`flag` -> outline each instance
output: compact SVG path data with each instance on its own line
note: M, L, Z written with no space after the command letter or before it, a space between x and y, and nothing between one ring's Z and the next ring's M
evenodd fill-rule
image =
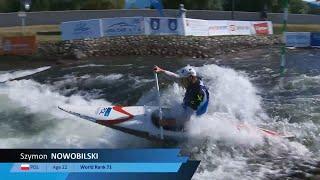
M28 164L21 164L20 169L20 170L24 171L28 171L30 169L30 165Z
M150 0L151 6L157 9L160 15L160 16L164 16L163 11L163 7L162 0Z
M150 0L126 0L125 3L125 9L139 9L150 8L151 4L150 6Z

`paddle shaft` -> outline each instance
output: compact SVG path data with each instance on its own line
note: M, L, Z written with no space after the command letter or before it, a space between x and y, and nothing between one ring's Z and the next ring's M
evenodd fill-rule
M161 101L160 97L161 98L160 94L160 90L159 85L157 73L155 73L156 88L157 90L158 98L159 114L159 121L162 121L162 112ZM160 137L161 139L165 138L163 136L163 128L161 124L162 123L158 123L160 124Z

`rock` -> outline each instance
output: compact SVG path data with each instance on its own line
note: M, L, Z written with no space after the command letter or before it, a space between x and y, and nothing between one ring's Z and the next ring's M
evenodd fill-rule
M254 47L261 47L273 45L277 45L282 43L281 36L275 35L271 35L269 36L226 36L206 37L184 36L131 36L109 37L105 37L97 39L87 39L68 41L62 41L54 43L43 43L39 44L39 56L56 57L73 57L76 59L83 59L92 56L101 56L138 55L136 56L147 55L176 56L188 56L194 58L209 58L221 53L232 53Z
M77 59L83 59L87 57L88 56L81 51L77 49L75 49L73 53L74 53L74 57Z

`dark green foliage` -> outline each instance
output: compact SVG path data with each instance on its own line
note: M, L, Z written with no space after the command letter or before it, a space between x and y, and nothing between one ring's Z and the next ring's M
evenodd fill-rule
M184 4L186 9L211 10L225 10L229 11L232 10L232 1L236 2L235 3L235 11L248 11L259 12L266 8L268 12L283 12L283 0L163 0L164 7L167 9L175 9L179 8L179 4ZM50 11L63 10L100 9L120 9L124 8L125 4L125 0L32 0L31 11L45 11L52 10ZM0 0L0 12L13 12L21 10L20 1L18 0ZM289 0L290 3L289 10L292 13L309 13L309 8L307 3L301 0Z

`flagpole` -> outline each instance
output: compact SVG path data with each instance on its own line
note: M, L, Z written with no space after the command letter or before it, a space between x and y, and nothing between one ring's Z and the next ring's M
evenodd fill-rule
M284 6L283 4L284 8L283 20L282 31L282 36L284 40L285 38L285 34L287 30L288 13L288 0L283 0L284 2ZM286 58L286 45L284 41L283 44L281 48L281 56L280 69L280 73L282 76L285 72Z

